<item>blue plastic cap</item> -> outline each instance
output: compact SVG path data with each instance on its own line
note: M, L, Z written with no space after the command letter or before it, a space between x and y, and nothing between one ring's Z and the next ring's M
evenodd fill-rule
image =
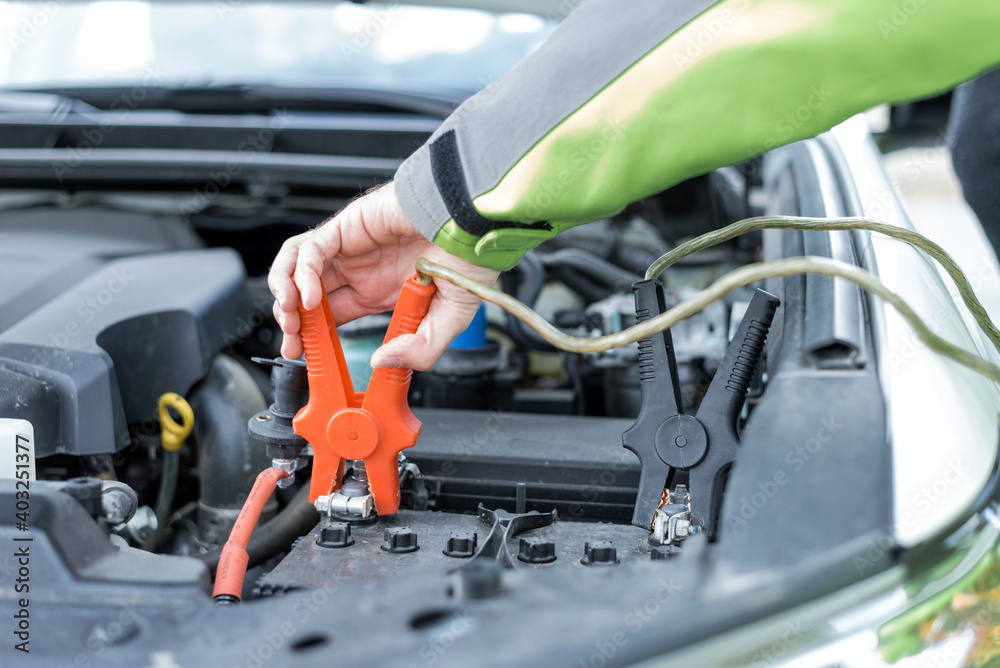
M481 348L487 345L488 341L486 335L487 325L485 304L481 304L476 314L467 329L462 333L450 344L449 349L468 349Z

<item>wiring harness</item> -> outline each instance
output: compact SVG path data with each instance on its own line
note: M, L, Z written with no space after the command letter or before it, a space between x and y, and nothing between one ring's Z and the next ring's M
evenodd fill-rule
M503 292L476 282L458 271L421 258L416 261L417 272L429 281L431 277L446 280L505 310L523 322L556 348L571 353L602 352L632 344L668 328L697 313L736 289L770 278L804 274L814 274L842 278L890 304L910 326L920 341L933 351L983 375L996 382L1000 382L1000 367L988 360L951 343L934 333L908 303L868 272L846 263L826 258L805 256L750 264L725 274L705 289L663 313L619 332L599 337L576 337L562 332L521 302ZM926 253L941 265L956 283L960 296L986 335L1000 353L1000 333L975 294L965 274L951 256L936 243L916 232L867 218L811 218L784 216L769 216L746 219L698 237L668 252L652 263L646 273L646 279L656 278L672 264L691 254L747 233L767 229L818 230L865 230L881 234L906 243Z

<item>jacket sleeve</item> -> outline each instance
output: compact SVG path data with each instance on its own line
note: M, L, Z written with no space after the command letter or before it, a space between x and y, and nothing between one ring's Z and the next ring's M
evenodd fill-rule
M944 91L1000 63L1000 3L995 0L667 0L588 0L573 11L541 47L501 78L464 102L396 172L396 189L405 212L423 234L445 250L477 264L503 270L511 268L526 251L568 227L615 214L631 203L693 176L745 160L777 146L810 137L873 105L913 100Z

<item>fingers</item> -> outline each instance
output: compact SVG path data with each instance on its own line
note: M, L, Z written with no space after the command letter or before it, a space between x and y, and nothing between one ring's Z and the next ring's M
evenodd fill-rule
M281 348L281 355L286 359L293 360L299 357L303 354L303 350L301 336L297 334L289 334L285 333L283 337Z
M285 312L296 312L299 301L299 293L292 279L292 275L295 269L300 245L305 235L298 235L285 241L274 261L268 275L268 283L271 293L275 296L277 308Z
M268 275L268 284L282 311L289 313L295 312L300 304L309 309L317 307L324 292L323 278L337 275L327 263L341 252L341 231L342 219L339 215L326 225L286 240L274 261ZM334 289L340 285L329 285L330 289Z
M328 299L333 317L337 326L347 323L369 314L369 310L359 303L358 296L354 288L350 286L345 286L336 290L329 294Z
M301 306L307 310L316 308L325 294L321 278L324 272L325 263L329 257L325 257L318 246L309 239L300 246L294 273L294 280L301 296Z
M443 280L434 280L437 290L427 314L415 334L400 336L386 343L372 355L372 368L402 367L425 371L430 368L455 338L469 326L482 301L469 292ZM485 284L491 284L497 279L499 272L472 264L453 256L438 248L432 246L425 255L428 259L453 267L475 280Z
M403 367L421 371L431 368L452 341L469 326L479 307L479 302L470 300L461 302L450 301L439 292L435 296L427 315L415 334L407 334L396 337L379 348L372 356L372 368Z
M282 310L276 301L273 307L273 313L284 335L281 350L282 356L289 360L299 357L303 351L301 339L299 334L300 324L300 316L298 309L287 312ZM367 310L358 302L357 295L352 287L346 286L331 293L328 298L335 321L338 326L368 314Z
M291 311L283 311L276 300L272 308L273 314L282 332L286 334L297 334L300 327L300 319L298 309Z
M303 353L301 339L298 333L300 326L300 317L297 309L289 312L283 311L277 300L273 304L272 310L275 318L283 333L283 339L281 347L281 355L287 359L295 359Z

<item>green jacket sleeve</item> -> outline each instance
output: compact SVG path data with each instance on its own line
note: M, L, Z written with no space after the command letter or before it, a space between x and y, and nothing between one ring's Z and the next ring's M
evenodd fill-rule
M573 12L545 43L502 78L466 101L398 170L396 189L405 212L420 230L439 247L474 263L503 270L513 267L524 252L566 228L618 213L628 204L695 175L748 159L774 147L812 136L861 111L881 103L897 103L936 94L1000 64L1000 2L993 0L652 0L588 0Z

